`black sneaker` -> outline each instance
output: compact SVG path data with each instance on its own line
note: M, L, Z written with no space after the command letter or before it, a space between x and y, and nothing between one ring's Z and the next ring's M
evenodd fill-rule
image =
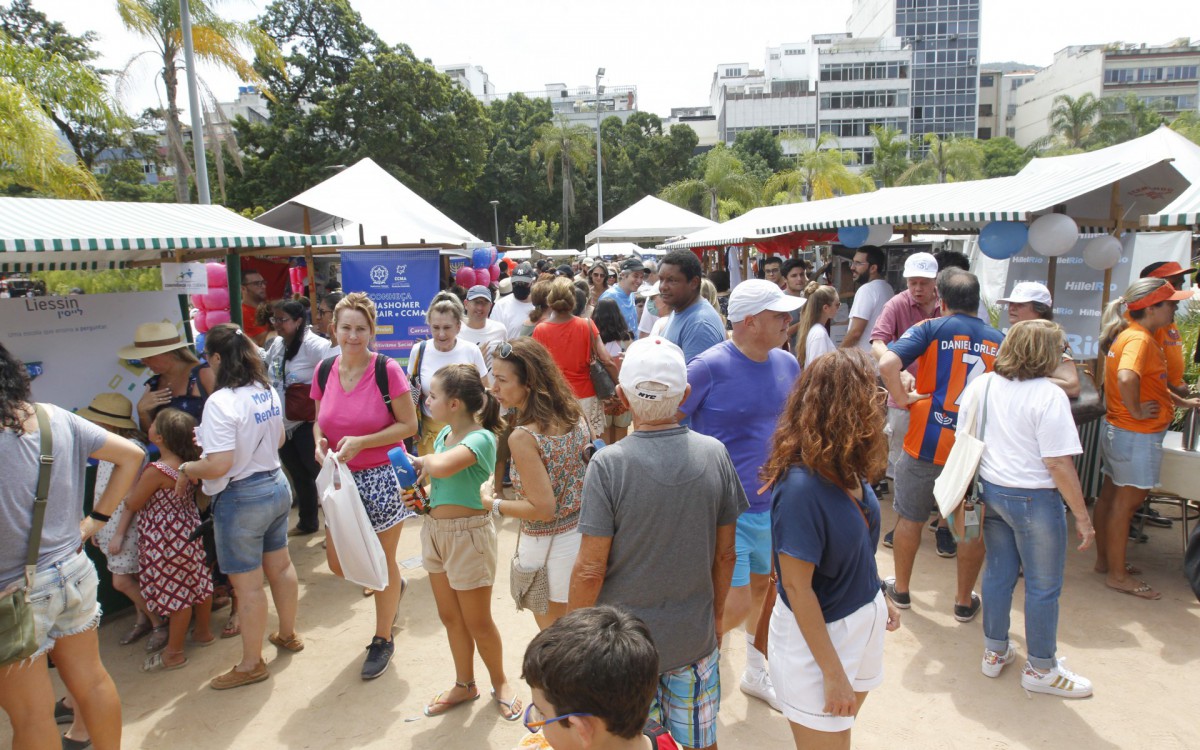
M878 498L890 492L890 485L886 479L878 482L877 484L873 485L873 489L877 497Z
M1128 540L1138 543L1147 543L1149 538L1146 534L1139 531L1135 526L1131 525L1129 529L1128 536Z
M937 556L945 558L954 558L957 553L957 545L949 529L940 527L935 530Z
M976 593L972 592L971 597L970 605L960 605L956 604L954 608L954 616L957 621L961 623L966 623L972 621L981 609L981 599Z
M1134 520L1141 520L1143 523L1162 528L1172 528L1172 521L1164 517L1156 510L1150 507L1144 506L1134 513Z
M909 592L898 592L895 588L895 577L884 578L885 593L895 606L901 609L908 609L912 606Z
M394 652L394 642L375 636L367 648L368 654L363 664L361 675L362 679L367 680L377 678L387 670Z
M893 548L893 540L894 530L893 530L886 533L883 537L882 542L883 546L889 548Z

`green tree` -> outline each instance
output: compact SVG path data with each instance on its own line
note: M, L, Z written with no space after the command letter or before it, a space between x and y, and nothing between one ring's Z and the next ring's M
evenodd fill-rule
M1163 100L1145 101L1133 94L1127 94L1122 97L1106 97L1101 100L1101 116L1094 129L1095 147L1103 147L1127 141L1149 134L1167 121L1164 115L1167 105Z
M674 182L661 191L660 196L663 200L685 208L706 212L711 220L717 221L721 219L720 202L726 201L726 212L750 209L757 205L759 189L757 182L746 172L743 164L732 151L720 144L702 156L698 163L700 176Z
M764 186L764 200L771 205L824 199L839 195L855 194L872 190L874 185L867 177L854 173L849 167L858 160L853 152L839 149L836 136L828 132L822 132L815 140L796 136L785 136L784 140L797 144L799 150L793 158L795 168L774 174Z
M881 187L894 187L900 177L911 165L909 154L909 139L896 128L880 126L873 126L870 131L875 141L873 149L873 162L864 169L863 174L874 181Z
M72 289L80 289L86 294L98 294L137 291L161 291L161 270L157 267L134 269L78 270L47 271L30 273L31 278L45 281L47 293L58 295L68 295Z
M693 130L685 126L673 126L670 132L664 132L660 118L653 113L635 112L624 124L616 117L608 117L601 126L605 179L604 192L606 217L613 216L644 197L658 194L665 185L688 176L689 163L697 140Z
M957 182L980 179L983 177L984 152L976 140L951 137L943 139L936 134L931 133L924 135L924 142L928 150L923 158L911 166L899 179L898 183L904 185Z
M514 224L516 238L508 237L508 244L515 244L523 246L530 246L537 249L554 249L561 230L560 224L553 222L531 220L527 216L523 216Z
M1016 175L1034 156L1029 150L1021 148L1013 139L1006 137L997 137L977 142L983 153L983 161L982 168L985 177L989 178Z
M1050 125L1051 135L1057 138L1063 145L1073 149L1086 149L1092 141L1095 122L1102 109L1101 103L1092 93L1087 92L1077 98L1064 94L1055 97L1050 114Z
M40 48L15 44L4 33L0 33L0 187L15 186L58 197L100 198L99 188L93 176L58 140L56 129L44 113L47 108L62 108L100 118L111 111L104 85L86 66Z
M738 133L732 147L734 153L742 163L747 173L763 184L772 174L787 167L784 151L779 138L763 127Z
M1200 114L1194 111L1188 111L1181 114L1172 121L1170 127L1177 132L1186 137L1195 143L1200 144Z
M155 46L153 53L162 64L160 72L166 95L167 131L170 157L176 171L175 186L177 203L187 203L189 199L188 178L194 171L183 143L178 101L183 44L178 0L117 0L118 13L124 26L131 31L149 39ZM262 79L253 65L238 51L237 44L243 43L252 47L258 59L272 61L276 67L282 67L283 61L278 49L269 36L255 24L230 21L219 16L205 0L190 0L193 45L196 58L227 68L237 73L244 81L261 83Z
M62 23L50 20L45 14L33 8L28 0L13 0L10 5L0 8L0 30L18 45L39 49L51 57L56 56L89 72L88 78L104 81L111 72L98 69L91 64L99 55L92 47L98 38L97 33L89 31L81 36L71 35ZM109 102L103 107L95 108L90 103L82 109L75 109L69 101L41 100L42 110L56 126L70 145L77 159L88 169L92 167L97 155L107 148L121 144L131 124L116 105Z
M593 157L593 132L584 125L571 125L562 117L556 121L544 124L537 129L537 139L531 147L530 156L532 164L542 164L545 168L548 187L553 185L556 168L561 179L563 247L568 246L569 216L575 212L575 181L577 172L585 169Z

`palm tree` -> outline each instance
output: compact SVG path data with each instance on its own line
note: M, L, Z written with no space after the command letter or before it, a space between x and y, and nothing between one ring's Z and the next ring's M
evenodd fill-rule
M152 41L156 48L152 53L140 53L131 59L130 64L143 54L154 54L162 63L161 74L166 94L167 136L170 156L176 170L175 183L177 202L187 203L189 198L187 178L193 172L190 161L183 146L182 131L177 104L183 44L179 0L117 0L118 14L126 28ZM195 58L227 68L237 73L243 81L261 84L264 80L237 48L238 43L249 44L259 59L283 71L283 58L273 40L254 23L229 21L218 16L205 0L189 0Z
M903 185L955 182L982 179L984 155L976 140L951 137L943 139L936 134L927 133L923 140L928 149L924 157L910 167L898 178L897 183Z
M880 126L873 126L870 131L875 140L873 163L865 168L863 174L872 179L882 187L894 187L899 177L912 165L908 155L909 147L908 138L895 128Z
M575 210L575 192L573 184L576 170L584 169L593 158L594 131L583 125L570 125L565 118L559 117L556 122L543 123L536 131L537 138L531 147L531 160L533 164L543 162L546 169L548 187L553 187L556 165L560 175L562 186L562 217L563 247L568 247L569 217Z
M848 168L858 160L854 152L839 150L836 136L829 132L822 132L815 140L793 135L780 136L782 141L797 143L800 148L794 157L794 169L776 173L769 178L764 189L764 196L770 203L775 204L826 199L838 194L847 195L873 190L873 183Z
M1094 128L1094 139L1099 146L1108 146L1134 139L1150 133L1167 121L1163 113L1169 105L1161 99L1147 102L1133 94L1127 94L1123 97L1107 97L1101 100L1101 116Z
M116 120L118 116L110 105L105 85L87 66L35 47L12 43L7 35L0 33L0 186L14 184L57 197L99 199L101 194L95 178L59 140L54 126L44 113L45 109L63 105L80 114L103 120Z
M1092 139L1094 122L1102 110L1102 103L1089 91L1076 98L1065 94L1055 97L1050 114L1051 133L1061 139L1067 147L1074 149L1085 149Z
M660 196L663 200L687 208L707 199L709 218L714 221L720 221L722 201L732 201L726 204L727 211L746 210L758 205L758 186L753 178L745 172L744 166L732 151L719 145L704 155L702 176L673 183L662 190Z

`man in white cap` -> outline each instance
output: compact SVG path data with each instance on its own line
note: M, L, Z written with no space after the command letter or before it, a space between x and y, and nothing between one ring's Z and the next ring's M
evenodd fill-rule
M512 294L501 298L493 307L491 318L500 322L505 326L508 338L517 338L525 321L533 308L533 304L529 300L530 292L535 276L532 266L527 262L522 262L511 277Z
M762 647L756 647L754 638L772 567L771 495L756 492L763 485L758 475L769 453L771 438L789 395L801 371L796 358L780 348L786 342L792 312L801 308L806 300L787 294L770 280L751 279L736 286L729 297L728 320L733 324L732 338L708 349L688 362L689 396L680 408L693 430L719 440L728 450L750 506L737 520L737 557L725 610L723 630L729 632L745 623L747 664L740 683L741 690L779 710Z
M645 307L639 319L639 326L634 338L642 338L653 335L659 335L669 319L670 310L662 300L659 294L659 284L657 281L647 287L640 288L636 295L645 300Z
M500 321L488 318L493 305L491 290L482 284L470 287L466 295L465 305L468 315L466 323L461 328L458 337L480 347L489 371L491 370L491 347L507 339L507 328Z
M698 434L679 424L676 413L690 391L682 350L663 338L652 337L635 341L627 350L619 378L618 394L631 410L635 432L595 454L586 473L579 526L583 537L572 577L568 609L604 604L619 605L645 621L659 652L659 687L650 712L684 748L714 748L720 695L719 648L725 601L736 556L735 540L737 516L749 506L740 479L725 447L714 438Z

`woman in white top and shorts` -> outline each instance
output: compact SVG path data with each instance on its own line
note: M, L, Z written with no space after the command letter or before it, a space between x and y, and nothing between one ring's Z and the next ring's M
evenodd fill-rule
M441 292L433 298L425 318L430 329L430 339L418 343L410 355L407 374L417 406L419 425L416 441L417 455L425 456L434 453L434 441L445 424L433 419L425 403L433 377L441 368L451 364L467 364L475 366L484 382L488 383L488 368L479 346L458 337L466 317L465 307L458 297L448 292Z

